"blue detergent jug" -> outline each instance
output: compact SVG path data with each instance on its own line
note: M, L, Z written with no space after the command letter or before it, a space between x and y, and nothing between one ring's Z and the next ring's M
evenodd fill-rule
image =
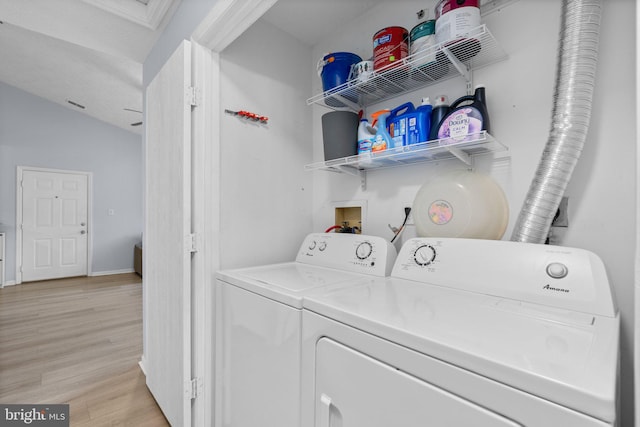
M408 122L409 114L413 113L416 110L412 102L407 102L391 110L388 117L387 116L388 131L393 140L394 147L400 147L408 144Z
M407 138L406 145L416 144L428 141L430 130L430 123L432 111L432 106L428 97L427 98L423 98L422 103L414 112L407 115Z
M430 126L432 107L428 98L423 98L421 105L417 108L410 102L401 105L392 110L388 118L388 131L394 141L394 146L396 147L421 143L426 142L429 138Z

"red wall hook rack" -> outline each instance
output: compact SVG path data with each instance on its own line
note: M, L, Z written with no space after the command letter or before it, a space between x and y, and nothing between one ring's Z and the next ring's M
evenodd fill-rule
M258 114L247 111L242 110L238 111L233 111L226 109L225 108L225 113L243 118L248 120L255 121L259 121L260 123L267 124L268 120L268 117L259 115Z

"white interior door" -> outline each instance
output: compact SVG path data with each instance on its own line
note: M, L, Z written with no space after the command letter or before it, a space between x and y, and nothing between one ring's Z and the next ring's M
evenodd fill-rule
M87 237L88 223L88 175L83 173L60 172L37 170L21 170L22 213L21 224L22 245L21 264L22 281L33 281L86 275L88 266L88 241Z
M191 425L191 253L189 244L191 236L191 103L186 99L191 82L191 44L185 41L174 53L148 87L146 94L146 133L145 150L146 172L144 250L143 268L145 344L143 361L145 368L147 385L170 423L174 427Z

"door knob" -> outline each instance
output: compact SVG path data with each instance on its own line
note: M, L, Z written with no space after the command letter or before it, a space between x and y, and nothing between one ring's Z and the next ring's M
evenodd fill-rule
M85 222L80 222L82 223L79 225L84 226L87 224Z
M85 230L81 230L80 234L86 234L86 231Z

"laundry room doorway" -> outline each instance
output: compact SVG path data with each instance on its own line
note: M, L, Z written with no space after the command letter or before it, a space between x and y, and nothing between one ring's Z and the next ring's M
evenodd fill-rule
M90 252L90 236L89 229L90 207L91 173L83 172L25 167L17 167L17 182L16 273L16 283L88 275Z

